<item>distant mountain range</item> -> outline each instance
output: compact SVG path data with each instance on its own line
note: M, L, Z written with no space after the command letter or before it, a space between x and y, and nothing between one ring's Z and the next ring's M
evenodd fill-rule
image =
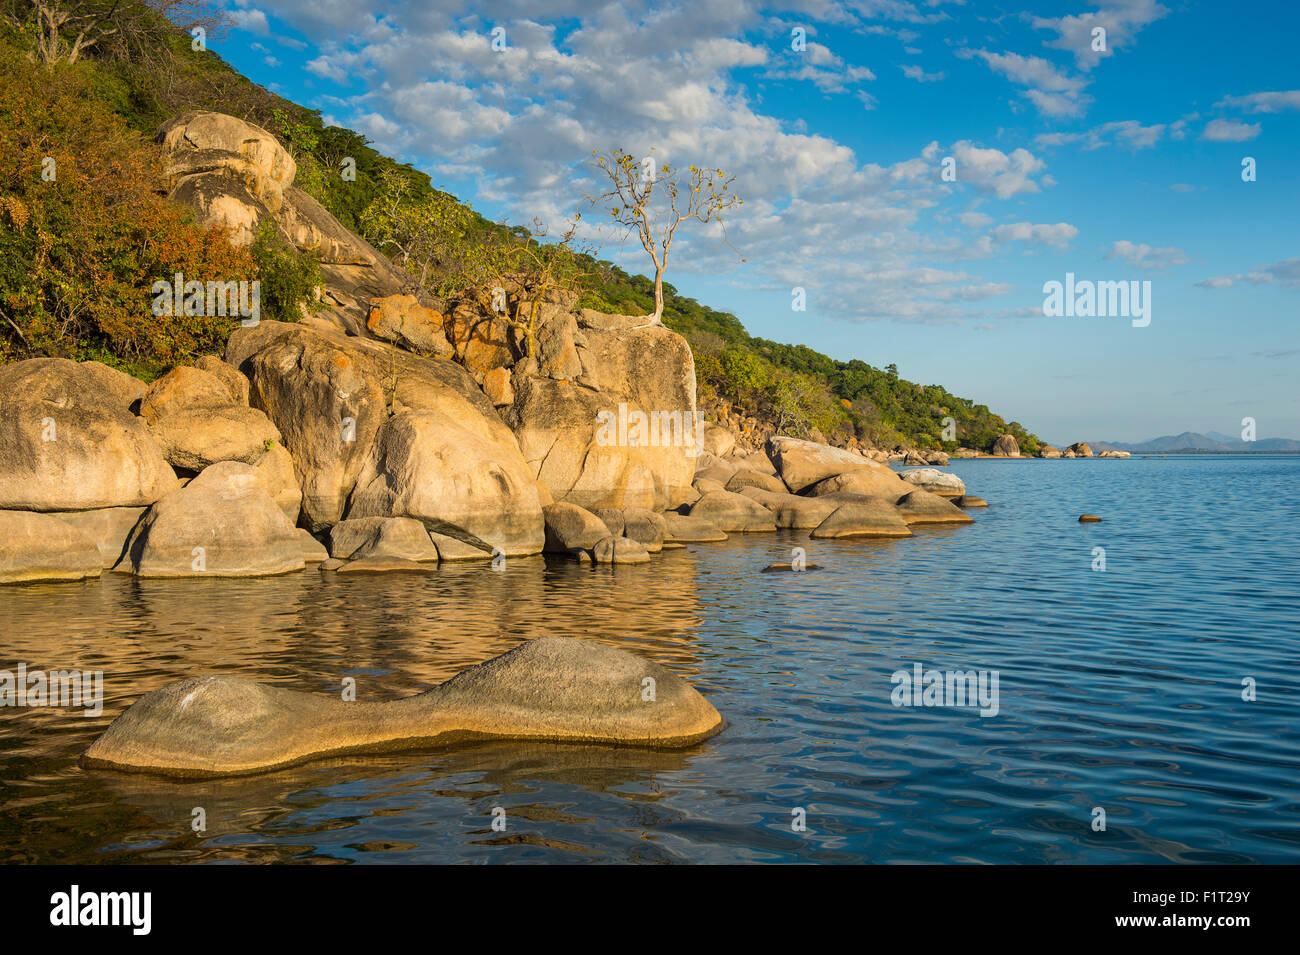
M1239 437L1212 431L1206 433L1186 432L1176 435L1162 436L1138 443L1095 441L1087 442L1095 453L1105 450L1127 451L1134 454L1207 452L1212 453L1300 453L1300 441L1280 438L1259 439L1251 442L1242 441Z

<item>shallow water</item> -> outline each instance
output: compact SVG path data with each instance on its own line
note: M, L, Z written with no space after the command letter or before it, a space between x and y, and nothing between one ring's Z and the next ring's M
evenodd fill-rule
M105 712L94 718L73 709L0 709L0 862L879 862L1294 862L1300 854L1300 617L1296 493L1300 456L1109 460L954 461L952 469L992 504L972 526L924 530L895 542L813 542L803 532L745 536L662 554L646 567L594 568L539 558L510 560L503 572L454 564L428 576L342 577L316 572L247 581L145 581L109 574L97 582L0 588L0 668L104 670ZM139 694L188 675L225 672L307 691L336 693L347 675L370 700L404 697L529 638L552 633L595 639L659 659L706 693L729 722L721 736L681 753L505 742L325 761L258 777L186 783L78 767L77 756ZM927 668L999 671L999 714L983 719L975 708L893 706L891 674L919 662ZM802 574L760 574L796 546L823 569ZM491 830L495 806L507 810L506 832ZM206 811L207 832L190 830L196 806ZM806 811L807 831L792 832L793 808ZM1256 681L1258 700L1242 701L1242 679ZM1106 831L1092 831L1094 806L1106 810ZM1106 548L1106 571L1093 571L1095 546ZM1104 516L1102 524L1077 524L1084 510Z

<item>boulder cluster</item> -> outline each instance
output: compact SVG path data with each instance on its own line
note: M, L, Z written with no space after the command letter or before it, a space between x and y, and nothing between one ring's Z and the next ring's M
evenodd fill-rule
M41 357L0 368L0 582L83 579L110 570L147 577L254 576L302 571L308 564L339 573L427 569L443 561L483 560L553 552L596 563L644 563L661 550L741 533L805 527L817 538L909 536L912 523L966 521L961 480L930 465L947 463L942 451L902 456L920 468L897 474L876 453L771 435L760 450L743 450L732 432L697 416L694 362L684 338L641 317L602 314L561 299L538 304L544 315L532 347L524 348L509 323L468 303L439 303L408 293L390 262L293 185L295 161L266 131L223 114L192 111L160 130L172 199L191 208L200 224L226 226L237 242L249 242L268 221L294 246L318 256L326 282L318 305L294 322L258 321L232 331L222 357L205 356L147 383L96 362ZM515 288L506 292L510 308L521 306Z

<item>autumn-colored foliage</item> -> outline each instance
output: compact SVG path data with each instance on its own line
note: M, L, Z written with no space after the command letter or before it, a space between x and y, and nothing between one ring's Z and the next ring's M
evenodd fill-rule
M144 372L221 349L234 324L229 317L153 315L151 283L182 272L187 279L233 281L258 278L251 251L233 247L222 231L197 228L188 213L166 201L159 148L132 130L95 95L93 64L78 64L51 71L29 63L14 50L0 48L0 321L0 361L44 355L81 359L96 358Z

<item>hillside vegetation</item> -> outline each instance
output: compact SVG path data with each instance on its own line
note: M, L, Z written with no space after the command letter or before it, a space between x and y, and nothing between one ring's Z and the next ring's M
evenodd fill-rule
M187 213L168 204L155 132L163 122L190 108L234 114L275 134L298 162L295 184L318 200L346 227L375 239L373 203L398 180L410 196L436 197L456 209L461 243L526 241L530 230L489 221L435 188L426 174L375 151L362 134L323 123L319 113L290 102L247 80L210 50L193 50L189 36L147 4L125 0L104 6L130 27L69 63L48 67L29 58L39 41L29 0L0 0L0 190L0 361L47 355L103 360L149 379L173 364L220 351L232 327L227 318L153 316L147 291L154 280L178 272L262 279L264 317L293 320L315 284L314 264L267 232L251 248L233 248L221 232L194 228ZM1040 442L1017 422L1006 422L982 404L900 378L894 366L838 361L804 346L778 343L750 336L737 316L702 305L665 284L664 323L687 338L695 355L702 408L759 419L764 429L844 443L988 450L998 434L1012 433L1025 453L1034 454ZM578 305L615 313L646 314L653 310L653 281L596 258L581 256ZM338 174L346 157L355 161L355 181ZM945 441L943 418L956 420L956 439ZM42 176L52 160L54 180Z

